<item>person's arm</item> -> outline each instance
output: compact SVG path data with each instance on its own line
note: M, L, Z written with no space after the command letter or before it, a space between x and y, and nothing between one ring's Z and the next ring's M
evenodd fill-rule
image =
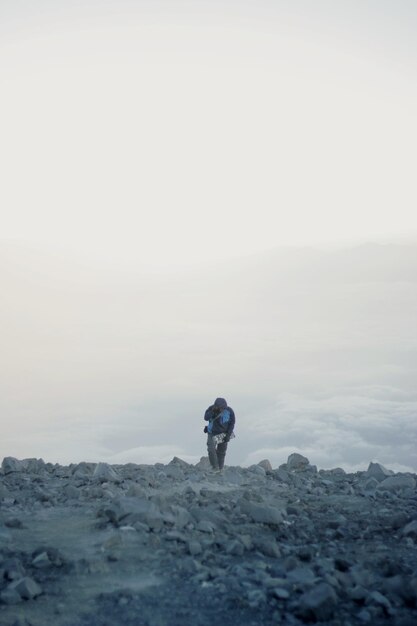
M210 406L205 412L204 419L205 421L209 421L212 418L213 414L213 406Z

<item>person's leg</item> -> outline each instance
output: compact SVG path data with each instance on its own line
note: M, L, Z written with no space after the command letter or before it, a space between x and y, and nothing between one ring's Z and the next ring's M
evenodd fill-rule
M228 444L227 442L222 442L224 443L219 443L217 447L217 455L218 465L219 469L223 469L224 465L225 457Z
M218 456L217 457L216 447L215 443L211 434L208 434L207 439L207 445L209 460L212 467L212 468L216 470L219 469Z

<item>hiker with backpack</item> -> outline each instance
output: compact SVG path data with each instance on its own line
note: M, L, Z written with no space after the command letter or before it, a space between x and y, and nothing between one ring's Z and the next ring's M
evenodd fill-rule
M213 405L209 406L204 415L204 420L208 421L208 425L204 428L204 432L207 433L207 446L209 459L212 469L216 471L221 471L224 466L224 462L228 443L234 436L235 415L233 409L229 406L224 398L217 398Z

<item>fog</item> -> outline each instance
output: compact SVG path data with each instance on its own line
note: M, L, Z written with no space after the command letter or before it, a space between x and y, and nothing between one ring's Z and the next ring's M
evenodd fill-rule
M275 466L285 461L290 452L299 451L320 467L364 468L374 459L393 469L417 470L417 427L417 335L414 328L417 312L417 244L369 244L330 250L311 248L283 248L186 271L155 275L130 271L110 272L80 264L78 260L40 248L3 242L0 247L2 298L0 315L1 343L0 456L39 457L52 462L96 461L149 463L169 461L174 455L196 462L205 452L203 412L216 396L224 396L237 413L236 438L230 443L227 462L247 465L268 457Z
M247 465L268 457L275 466L285 461L289 452L300 451L321 467L365 468L370 460L416 470L416 339L417 187L415 183L415 147L417 143L417 2L301 0L220 0L86 0L82 2L42 0L0 0L0 288L0 454L57 461L166 462L176 455L195 462L205 453L202 415L217 396L224 396L237 413L236 438L230 445L226 462Z

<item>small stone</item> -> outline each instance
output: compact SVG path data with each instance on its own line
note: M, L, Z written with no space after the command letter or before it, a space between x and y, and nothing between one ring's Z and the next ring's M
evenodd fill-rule
M381 606L389 612L391 609L391 604L387 598L384 595L377 591L372 591L368 596L366 602L368 604L376 604Z
M281 552L277 543L275 539L271 539L264 537L259 537L254 539L254 548L265 556L269 556L273 558L281 558Z
M22 521L17 518L11 518L5 521L5 526L9 528L20 529L21 529L24 527Z
M207 533L209 534L213 533L214 529L214 527L212 523L208 521L204 520L202 520L197 524L196 528L201 532Z
M226 550L227 554L238 556L243 556L244 552L244 547L242 543L240 541L236 540L232 540L231 542L227 544Z
M32 564L35 567L39 569L44 569L42 568L50 567L52 564L46 551L44 551L38 555L33 559Z
M23 599L30 600L36 597L42 593L42 589L41 588L36 581L29 577L25 577L10 584L8 588L17 592Z
M255 522L264 524L279 525L283 523L283 517L281 511L274 507L267 505L262 505L242 500L240 506L242 513L244 513Z
M417 520L413 520L404 527L402 531L402 535L406 537L410 537L414 539L417 539Z
M372 617L371 613L367 610L366 609L362 609L358 614L358 618L361 622L365 623L369 623L372 621Z
M130 485L126 493L127 497L143 497L144 495L144 491L142 486L136 483Z
M196 556L202 553L202 547L200 542L196 540L191 540L188 544L188 549L189 553L193 556Z
M260 477L265 477L266 473L266 470L260 465L258 464L254 464L256 465L252 465L247 469L252 473L257 475Z
M279 587L274 589L273 590L273 595L279 599L285 600L289 598L290 596L290 594L288 590Z
M0 602L7 605L13 605L22 602L22 598L18 592L17 591L13 589L8 588L0 592Z
M404 527L410 519L408 515L403 511L399 511L393 515L390 521L390 523L391 527L395 530L397 530Z
M310 619L323 620L330 619L332 616L337 603L337 596L333 588L327 583L322 582L317 585L302 595L299 602L300 613L303 619Z
M16 558L10 558L3 562L2 567L4 574L4 578L9 581L19 580L19 579L23 578L25 574L25 570L20 560Z

